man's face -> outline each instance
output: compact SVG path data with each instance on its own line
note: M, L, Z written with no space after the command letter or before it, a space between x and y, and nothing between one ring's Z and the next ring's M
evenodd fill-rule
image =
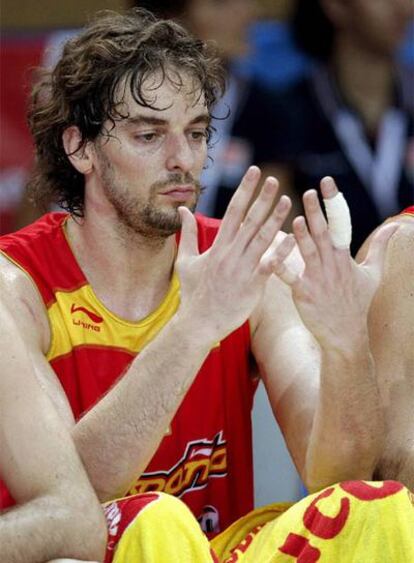
M171 235L180 228L180 219L177 211L179 206L185 206L194 211L200 194L200 185L198 180L204 164L207 152L207 131L209 117L204 98L189 76L181 75L182 83L179 87L167 78L161 83L160 75L153 75L145 81L143 89L144 97L155 109L141 106L134 101L129 90L129 85L123 89L122 102L118 109L127 118L115 121L115 127L111 130L112 123L108 122L109 136L101 135L94 144L94 188L99 198L103 198L115 212L118 220L122 226L148 237L163 237Z

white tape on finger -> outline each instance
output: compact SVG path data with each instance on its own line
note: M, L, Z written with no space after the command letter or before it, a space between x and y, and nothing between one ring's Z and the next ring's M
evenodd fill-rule
M348 205L342 193L339 193L332 198L323 200L327 215L329 230L333 245L338 249L349 248L352 238L352 227L350 213Z

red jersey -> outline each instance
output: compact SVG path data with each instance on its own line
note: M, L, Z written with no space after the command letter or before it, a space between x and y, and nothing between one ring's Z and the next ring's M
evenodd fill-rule
M249 375L250 331L248 321L211 350L170 425L156 453L144 473L131 484L128 494L152 491L164 491L179 497L188 505L207 532L217 533L253 508L253 489L251 411L256 384ZM149 316L136 323L124 320L111 312L100 302L76 261L65 234L67 213L50 213L28 227L0 239L0 250L32 278L45 304L51 328L51 341L47 359L59 378L77 419L98 401L127 369L134 358L157 334L173 316L179 305L179 277L174 273L165 299ZM219 221L197 216L200 253L211 245L218 230Z
M404 209L401 213L401 214L406 215L413 215L414 217L414 205Z

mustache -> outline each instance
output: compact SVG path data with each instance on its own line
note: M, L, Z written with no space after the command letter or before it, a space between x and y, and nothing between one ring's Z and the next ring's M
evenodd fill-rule
M171 187L169 186L191 185L198 191L202 190L201 189L201 185L199 181L194 179L191 173L179 174L181 173L174 173L170 175L166 180L157 182L153 184L153 189L156 190Z

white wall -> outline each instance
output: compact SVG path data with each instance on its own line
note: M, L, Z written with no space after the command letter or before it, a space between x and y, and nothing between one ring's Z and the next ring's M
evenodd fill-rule
M301 482L297 472L291 460L280 431L275 421L263 384L261 382L256 393L253 411L253 441L255 488L255 506L257 507L277 501L296 501L304 495Z

